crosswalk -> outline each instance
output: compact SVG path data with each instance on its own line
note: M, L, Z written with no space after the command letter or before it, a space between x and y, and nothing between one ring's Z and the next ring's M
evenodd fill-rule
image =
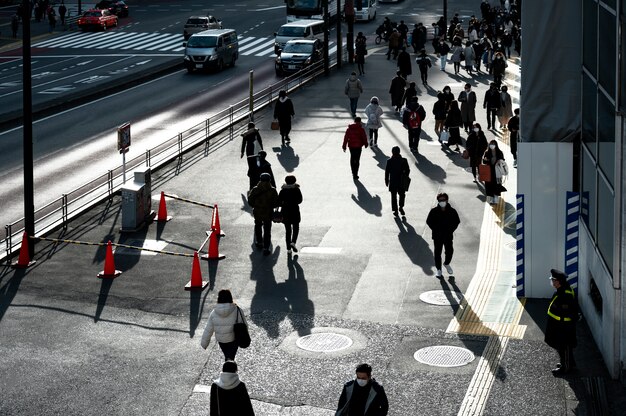
M163 52L180 52L184 50L183 43L184 39L182 34L162 33L157 32L153 33L116 31L100 32L102 33L82 32L67 34L33 44L35 48L65 48L105 50L138 51ZM275 56L274 51L274 39L265 37L239 36L239 55L245 55L263 57ZM331 53L335 50L331 41Z

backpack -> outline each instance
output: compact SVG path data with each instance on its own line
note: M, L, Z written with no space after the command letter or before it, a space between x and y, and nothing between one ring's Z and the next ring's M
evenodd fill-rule
M420 127L421 125L421 118L418 112L419 111L411 111L409 115L408 122L410 130L411 129L416 129Z

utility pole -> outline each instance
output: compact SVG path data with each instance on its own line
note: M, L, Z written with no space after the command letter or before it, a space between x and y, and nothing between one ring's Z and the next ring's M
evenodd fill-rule
M24 181L24 225L26 234L32 238L35 234L34 207L34 181L33 144L32 125L33 121L32 114L32 95L31 91L32 87L31 75L32 69L31 61L30 4L29 0L23 0L22 3L23 42L22 46L23 60L23 140L23 159ZM30 257L34 256L34 239L28 239Z
M329 21L330 19L328 7L328 0L322 0L323 11L324 23L324 73L326 76L330 75L329 56Z
M347 33L347 45L348 59L348 63L352 64L354 61L354 21L355 17L354 4L354 0L346 0L345 5L345 13L346 21L348 26Z
M444 21L447 28L448 20L447 12L448 8L448 0L443 0L443 13ZM444 36L446 35L445 33Z

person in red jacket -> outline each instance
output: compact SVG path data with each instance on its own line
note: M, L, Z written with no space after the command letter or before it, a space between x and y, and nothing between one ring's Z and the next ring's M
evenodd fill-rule
M360 162L362 147L368 148L368 140L366 132L361 123L361 117L354 117L354 123L349 125L344 136L342 148L345 153L347 147L350 151L350 163L353 177L356 181L359 178L358 173Z

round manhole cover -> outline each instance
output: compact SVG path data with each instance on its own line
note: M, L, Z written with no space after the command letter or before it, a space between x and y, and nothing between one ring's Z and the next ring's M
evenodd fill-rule
M457 367L465 365L473 361L475 357L471 351L464 348L452 346L433 346L429 347L423 348L415 352L414 357L416 360L424 364L440 367Z
M350 347L353 343L352 339L344 335L333 333L315 333L300 338L296 341L296 345L300 348L308 351L317 352L332 352L342 350Z
M460 304L462 298L462 294L458 292L454 291L438 290L434 290L430 291L424 292L419 296L420 300L426 303L434 305L443 306L456 305Z

